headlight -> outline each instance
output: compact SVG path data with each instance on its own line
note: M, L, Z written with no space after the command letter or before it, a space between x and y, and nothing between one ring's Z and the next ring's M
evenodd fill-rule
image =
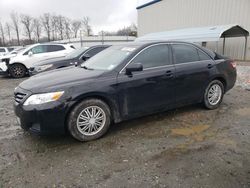
M47 64L49 65L44 65L35 67L35 70L39 72L42 71L46 70L47 69L48 69L54 65L52 64Z
M25 106L29 105L33 105L42 104L54 101L56 101L63 95L64 91L61 91L57 92L47 93L39 94L35 94L30 96L24 103Z

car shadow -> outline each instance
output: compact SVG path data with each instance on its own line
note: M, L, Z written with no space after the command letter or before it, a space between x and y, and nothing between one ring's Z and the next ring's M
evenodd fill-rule
M111 139L115 139L119 137L124 132L129 131L132 129L146 129L144 128L153 124L157 121L165 120L169 118L170 121L174 116L178 116L178 114L189 112L195 113L195 112L203 110L206 111L200 104L195 104L197 105L193 105L175 109L167 111L162 113L158 113L138 118L132 120L128 120L120 123L114 124L112 124L108 132L102 137L96 140L91 141L83 143L72 138L68 132L64 135L45 135L41 136L35 135L31 133L25 133L25 136L29 137L30 142L34 142L39 145L46 145L50 147L55 147L62 146L60 147L69 146L76 146L84 144L93 145L98 144L101 142L106 142Z

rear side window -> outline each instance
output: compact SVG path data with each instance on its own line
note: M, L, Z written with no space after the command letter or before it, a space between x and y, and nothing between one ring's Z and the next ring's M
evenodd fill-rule
M6 52L4 48L0 48L0 52Z
M64 50L66 49L62 46L60 45L47 45L47 52L54 52Z
M98 47L91 49L85 54L87 54L91 57L95 55L105 49L104 47Z
M133 63L141 63L143 66L143 68L159 67L160 66L170 65L171 64L169 56L170 51L168 45L164 44L161 45L158 45L150 47L146 49L140 53L135 58L132 62Z
M206 54L200 50L197 50L198 52L199 57L200 61L211 60L211 58Z
M178 64L190 62L199 61L200 59L198 54L197 49L189 45L175 44L173 46L172 44L173 50L173 52L176 64Z

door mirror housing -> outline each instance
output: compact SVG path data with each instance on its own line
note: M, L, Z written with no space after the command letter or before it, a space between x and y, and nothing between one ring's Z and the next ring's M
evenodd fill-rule
M31 52L30 50L28 53L28 56L32 56L33 54L32 50Z
M133 64L129 64L126 68L126 75L131 75L133 71L134 72L141 71L143 70L143 67L141 63L131 63Z
M85 53L82 57L82 60L85 61L89 59L90 57L90 55L86 54Z

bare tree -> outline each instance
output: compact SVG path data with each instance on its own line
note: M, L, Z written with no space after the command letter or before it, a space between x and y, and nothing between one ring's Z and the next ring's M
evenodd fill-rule
M51 36L51 17L50 13L45 13L41 18L43 26L47 35L48 41L52 40L51 39L50 34Z
M21 22L24 26L25 34L29 39L30 43L32 42L32 33L34 28L33 25L33 19L31 16L27 15L23 15L25 14L21 15Z
M90 19L89 17L84 17L82 22L83 24L83 26L85 30L87 36L90 36L91 30L92 30L90 24L89 25Z
M69 18L65 18L64 20L65 30L65 34L67 38L68 39L72 38L70 37L71 33L71 26L70 28L71 23L70 25L71 22Z
M77 38L77 36L78 32L82 25L82 22L79 20L73 20L71 26L72 24L72 29L74 33L74 37Z
M12 12L10 16L13 24L13 27L16 33L18 44L19 46L20 44L20 40L19 36L20 28L20 24L18 14L16 12Z
M3 26L0 20L0 29L2 41L2 44L5 45L5 35Z
M34 31L33 31L36 38L37 42L40 42L40 39L42 31L42 25L40 20L36 18L34 20L33 18L33 23Z
M64 26L64 21L66 19L62 16L60 15L57 17L58 29L61 41L62 40L63 40Z
M7 22L6 21L5 27L6 33L8 36L9 43L11 43L11 27L9 23Z
M51 20L51 26L52 40L56 40L57 39L58 29L58 16L56 15L52 15Z

